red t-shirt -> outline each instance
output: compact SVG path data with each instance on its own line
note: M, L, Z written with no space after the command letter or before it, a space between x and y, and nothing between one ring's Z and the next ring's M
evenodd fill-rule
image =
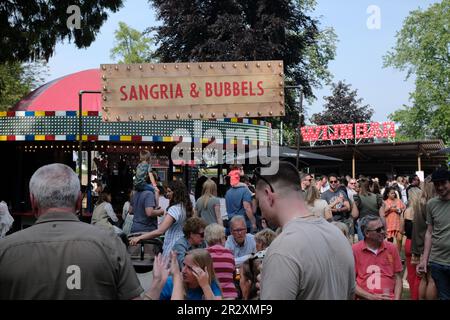
M356 284L367 292L374 294L384 294L389 293L394 299L394 292L396 279L395 274L402 271L403 269L399 253L395 245L384 240L376 254L369 249L368 248L364 240L352 245L355 262Z

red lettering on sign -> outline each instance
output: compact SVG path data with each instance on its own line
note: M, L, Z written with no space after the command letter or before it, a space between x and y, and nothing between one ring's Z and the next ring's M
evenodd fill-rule
M231 95L231 83L227 82L225 82L224 87L224 95L228 97L229 96Z
M262 85L263 83L263 81L259 81L257 84L257 86L259 90L258 94L256 95L260 96L264 94L264 89Z
M322 134L321 138L322 140L326 140L330 139L328 137L328 126L321 126L321 130Z
M310 126L306 127L302 127L301 130L301 131L304 141L317 141L319 137L319 135L321 128L320 126Z
M384 123L383 124L383 136L386 137L394 137L396 136L395 127L395 123L393 122L386 122Z
M358 139L367 138L367 124L365 123L358 123L356 124L355 125L355 138Z
M208 97L212 96L212 84L210 82L206 82L205 85L205 96Z
M122 94L122 98L119 100L124 101L128 99L128 96L125 91L126 87L127 86L122 86L120 87L120 91Z
M183 94L182 89L180 84L177 84L176 91L176 93L175 98L179 98L179 97L183 98L184 97Z
M380 138L381 136L380 128L379 127L379 123L377 122L375 123L371 123L370 126L368 134L369 139L370 138Z
M148 90L147 92L148 88L146 84L145 86L139 85L139 99L142 100L145 98L146 99L148 99Z
M150 87L150 96L154 99L159 99L159 95L158 91L155 90L158 88L158 85L155 84Z
M256 94L253 90L253 83L251 80L249 83L249 95L252 96L256 96Z
M249 82L245 81L244 81L241 83L242 87L242 96L248 96L247 89L248 91L247 83Z
M353 129L353 124L342 124L340 130L340 136L339 138L343 140L349 139L353 139L354 138Z
M304 141L337 140L359 139L380 138L395 138L395 122L386 122L382 123L374 122L372 123L342 124L337 124L330 126L314 126L302 127L301 131ZM381 125L383 128L381 131Z
M135 86L131 86L130 91L130 95L129 99L130 101L134 99L134 100L138 100L137 94Z
M215 96L217 97L221 97L223 94L223 82L218 83L216 82L215 81L214 86Z
M168 89L167 85L163 84L161 84L160 87L160 93L161 99L168 99L169 97L167 95L167 89Z
M337 125L333 125L333 129L332 131L334 132L329 132L328 138L331 140L335 140L338 139L339 135L340 126L339 124Z
M235 96L239 96L240 92L239 87L240 87L238 82L233 82L233 95Z

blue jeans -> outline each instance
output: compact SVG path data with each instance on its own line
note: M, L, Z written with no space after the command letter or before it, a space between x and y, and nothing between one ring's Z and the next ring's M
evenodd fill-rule
M358 238L359 241L364 240L364 236L361 229L360 224L360 220L359 218L356 222L356 227Z
M436 285L437 290L438 294L440 300L450 300L450 266L439 264L430 261L429 266L430 264L431 275Z

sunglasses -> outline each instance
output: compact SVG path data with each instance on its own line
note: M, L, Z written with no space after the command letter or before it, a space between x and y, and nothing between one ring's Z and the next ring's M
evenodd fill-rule
M256 281L256 278L259 273L257 269L256 271L255 260L264 258L266 253L266 250L262 250L254 254L248 259L249 263L249 266L252 277L252 281Z
M374 231L378 233L381 233L385 231L385 228L384 227L380 227L376 229L367 229L367 231Z
M197 232L193 233L196 234L200 235L200 237L204 238L204 232Z
M260 174L260 172L261 168L256 168L253 172L253 180L255 185L257 184L258 180L261 180L265 182L269 187L272 193L274 193L274 189L269 181Z
M339 182L335 180L333 181L329 181L330 184L337 183Z

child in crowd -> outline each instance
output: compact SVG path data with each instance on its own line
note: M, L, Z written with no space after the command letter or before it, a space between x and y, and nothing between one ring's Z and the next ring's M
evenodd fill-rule
M134 189L137 191L145 191L143 190L154 192L155 194L156 203L158 204L159 196L159 189L157 188L157 184L154 176L152 170L150 163L150 152L146 150L142 150L140 153L140 162L136 169L136 173L134 181ZM149 178L150 183L147 182Z

